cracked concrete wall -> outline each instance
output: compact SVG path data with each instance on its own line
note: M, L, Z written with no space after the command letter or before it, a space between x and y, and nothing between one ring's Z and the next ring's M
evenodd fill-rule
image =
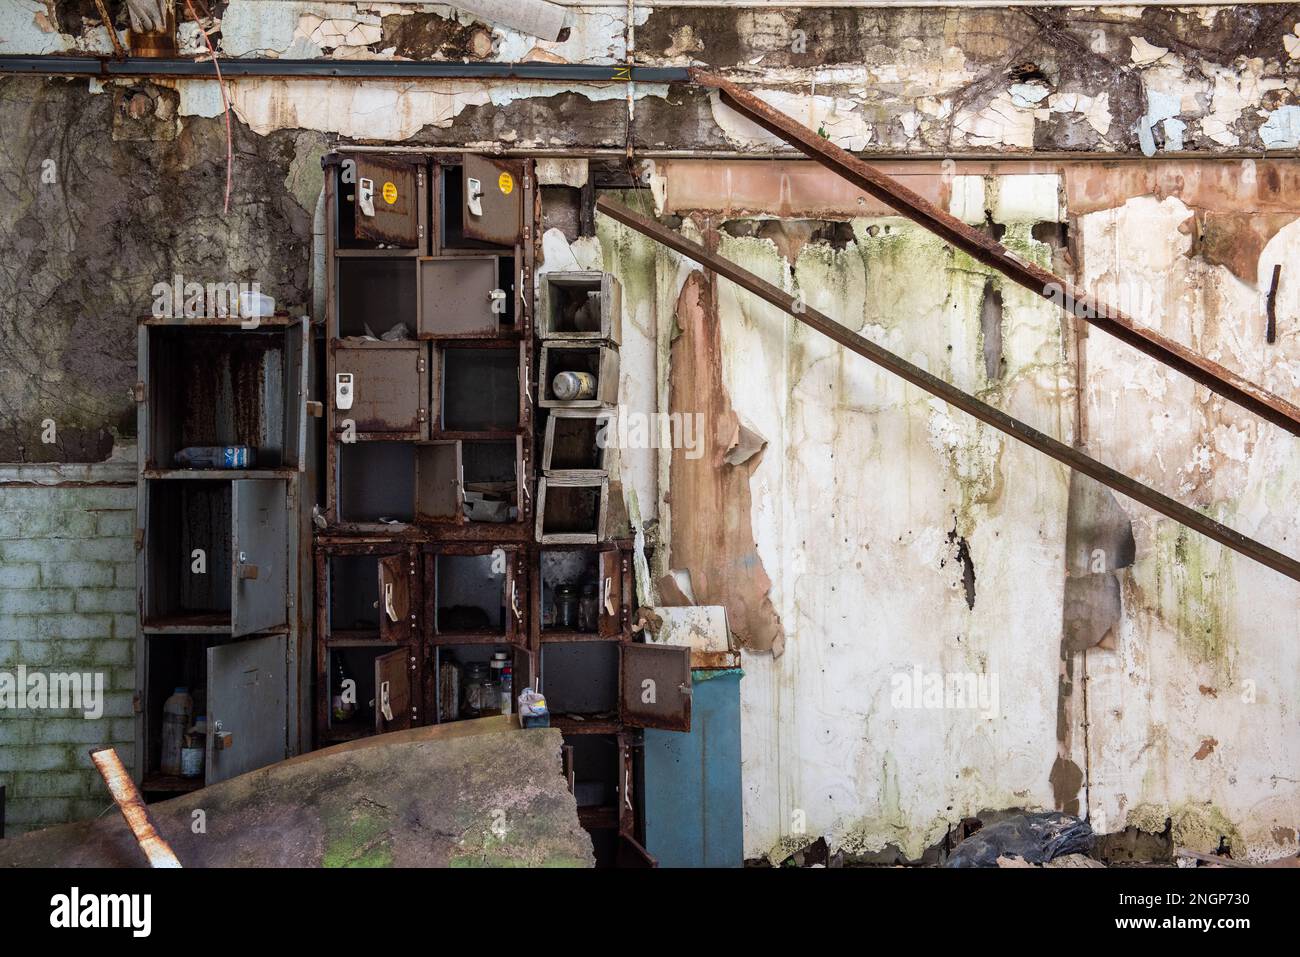
M0 217L0 419L0 462L133 460L137 410L130 391L136 379L136 319L149 313L155 284L182 275L187 282L256 282L283 307L301 311L309 301L311 218L320 188L319 158L324 146L319 134L282 131L262 137L235 126L236 173L230 215L223 215L225 135L222 120L178 117L176 89L160 84L137 84L98 96L89 92L84 81L7 78L0 81Z

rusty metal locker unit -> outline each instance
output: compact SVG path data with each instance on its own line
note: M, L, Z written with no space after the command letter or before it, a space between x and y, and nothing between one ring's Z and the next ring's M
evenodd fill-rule
M609 497L609 457L604 431L613 420L618 399L621 328L621 287L615 276L597 271L548 272L541 277L537 330L540 344L537 384L539 408L546 410L542 460L543 477L539 480L535 538L541 544L594 544L605 540ZM566 396L556 391L558 380L565 376L580 376L586 388L580 396Z
M310 729L301 718L310 685L311 602L302 598L310 589L310 509L315 497L314 443L307 424L311 366L310 320L273 316L242 327L238 318L161 319L147 316L138 322L138 402L139 454L136 539L138 606L135 776L148 799L199 788L280 760L310 745ZM187 689L193 700L197 743L201 732L203 759L200 773L185 775L162 766L163 705L178 687ZM223 460L211 467L181 464L177 453L193 447L248 447L252 461Z
M324 159L327 226L327 484L324 516L332 533L391 534L436 526L439 537L515 541L527 538L531 525L532 400L527 384L532 362L531 323L534 185L523 161L360 151L328 154Z
M316 738L318 746L439 720L438 666L458 653L482 659L504 652L524 675L531 674L523 545L531 538L533 509L532 296L536 203L531 164L513 160L357 151L324 157L327 228L327 397L325 525L316 534Z
M564 733L563 768L578 805L579 820L592 836L598 865L643 866L654 863L643 847L641 728L689 731L691 718L690 649L642 643L631 630L635 596L631 540L621 539L596 545L537 545L532 550L529 622L532 646L539 669L535 684L546 696L552 724ZM571 608L575 585L580 609ZM571 590L567 599L560 596L565 587Z
M621 288L615 276L597 271L548 272L539 277L537 405L546 419L540 428L542 448L530 589L532 634L539 670L537 681L552 713L551 722L564 732L563 764L583 825L591 834L598 864L641 866L654 863L643 847L641 728L689 731L691 696L689 652L681 648L645 644L631 631L635 592L630 539L610 540L608 513L613 458L606 437L618 400ZM589 397L561 398L555 391L555 377L568 371L592 378Z

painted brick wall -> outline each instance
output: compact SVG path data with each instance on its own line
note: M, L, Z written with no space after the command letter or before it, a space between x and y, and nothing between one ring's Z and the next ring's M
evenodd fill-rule
M111 802L100 778L88 761L90 747L113 744L128 766L134 761L135 558L133 541L135 498L134 469L110 465L18 470L24 479L45 483L77 476L92 484L65 485L0 484L0 672L16 676L20 664L29 671L103 673L103 717L90 721L80 710L14 710L0 705L0 782L7 787L6 835L99 814ZM14 467L4 467L5 477L13 480Z

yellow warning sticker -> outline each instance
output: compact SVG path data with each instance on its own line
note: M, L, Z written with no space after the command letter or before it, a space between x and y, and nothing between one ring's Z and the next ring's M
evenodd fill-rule
M499 177L498 182L499 189L504 195L508 195L513 191L514 185L514 180L510 173L506 172L502 172Z
M397 201L398 195L398 191L396 186L392 181L388 181L383 184L382 191L382 195L385 202L391 205Z

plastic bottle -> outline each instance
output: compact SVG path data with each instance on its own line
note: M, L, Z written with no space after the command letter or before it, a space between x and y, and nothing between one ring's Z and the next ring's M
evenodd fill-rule
M161 755L161 773L168 775L180 775L182 771L182 752L185 735L193 721L193 701L186 687L177 687L174 693L164 702L163 713Z
M244 444L231 446L198 446L186 447L175 454L174 459L176 466L183 468L241 469L253 466L255 459L254 451Z

